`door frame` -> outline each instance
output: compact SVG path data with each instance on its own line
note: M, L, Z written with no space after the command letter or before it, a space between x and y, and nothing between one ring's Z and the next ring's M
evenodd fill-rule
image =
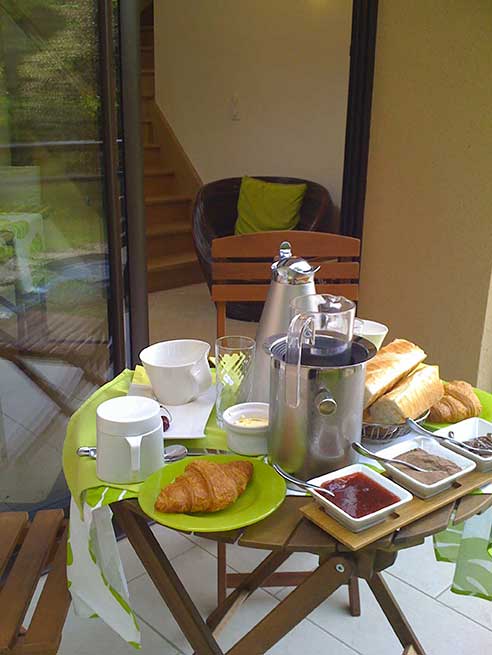
M349 84L347 110L343 182L341 208L341 234L362 238L367 176L375 57L378 10L378 0L353 0Z

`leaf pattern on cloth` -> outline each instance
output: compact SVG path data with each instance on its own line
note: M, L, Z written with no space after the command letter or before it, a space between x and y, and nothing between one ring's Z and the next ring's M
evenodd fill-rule
M473 596L492 601L492 507L485 512L472 517L465 522L454 526L450 524L448 529L434 536L434 546L436 558L440 561L456 563L455 573L451 589L454 593Z

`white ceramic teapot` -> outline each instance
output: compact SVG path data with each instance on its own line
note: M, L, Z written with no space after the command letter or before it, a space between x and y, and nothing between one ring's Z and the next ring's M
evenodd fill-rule
M97 475L101 480L121 484L140 482L164 465L164 454L163 443L164 435L159 403L152 399L138 396L122 396L105 401L99 405L96 411L97 443Z

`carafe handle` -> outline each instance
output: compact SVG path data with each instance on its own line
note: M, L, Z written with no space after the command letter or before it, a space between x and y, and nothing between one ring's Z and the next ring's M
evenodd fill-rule
M308 314L298 314L292 320L289 326L287 338L287 347L285 367L285 390L286 402L289 407L295 408L299 406L300 400L300 379L301 369L302 347L304 341L307 335L314 339L314 318Z

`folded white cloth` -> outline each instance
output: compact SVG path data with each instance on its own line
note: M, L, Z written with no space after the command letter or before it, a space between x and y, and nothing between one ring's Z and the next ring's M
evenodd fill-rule
M171 417L169 429L165 433L165 439L186 439L201 438L205 437L205 429L210 415L215 403L216 395L216 388L213 384L209 389L192 402L183 405L169 406L163 406L169 413ZM132 383L129 388L128 395L139 395L156 399L150 385L138 384Z

